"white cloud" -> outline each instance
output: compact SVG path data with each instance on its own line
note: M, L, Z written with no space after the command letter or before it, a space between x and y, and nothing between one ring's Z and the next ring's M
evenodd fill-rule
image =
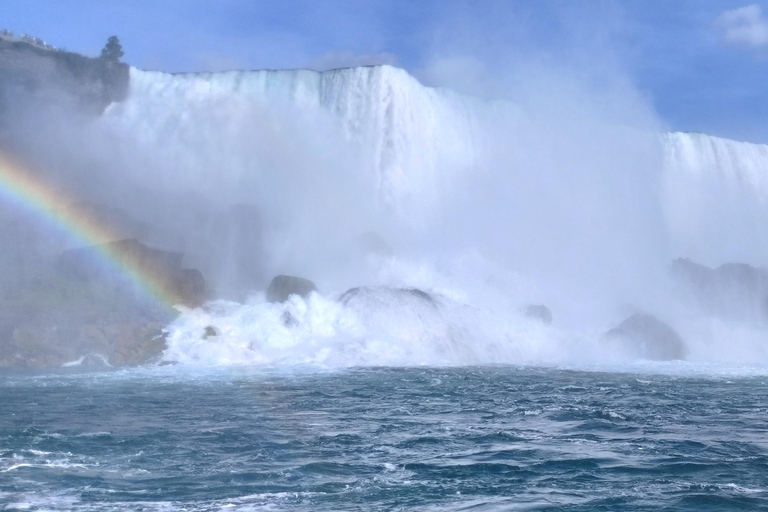
M743 45L755 48L768 48L768 20L763 15L761 7L757 3L743 7L725 11L717 17L716 22L723 32L723 39L729 43Z
M367 54L360 54L348 51L330 51L315 59L308 63L307 67L314 70L321 71L332 69L374 65L382 65L386 64L395 66L399 63L396 56L389 53Z

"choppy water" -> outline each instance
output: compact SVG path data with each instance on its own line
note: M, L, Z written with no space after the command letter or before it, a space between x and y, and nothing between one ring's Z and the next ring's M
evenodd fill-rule
M175 367L100 373L37 374L6 370L0 377L0 502L6 510L654 510L768 510L768 376L681 375L504 367L439 369L365 369L338 371L228 369L191 371Z

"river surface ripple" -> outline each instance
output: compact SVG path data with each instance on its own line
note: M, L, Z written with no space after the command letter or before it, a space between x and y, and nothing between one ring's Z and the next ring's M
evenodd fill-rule
M508 367L479 368L388 368L333 371L298 369L283 370L223 369L196 372L177 368L138 369L96 373L64 372L49 373L3 370L0 374L0 506L7 510L235 510L476 510L768 510L768 376L674 375Z

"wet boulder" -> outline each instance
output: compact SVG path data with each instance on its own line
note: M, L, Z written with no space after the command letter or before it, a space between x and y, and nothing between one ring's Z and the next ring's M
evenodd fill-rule
M539 321L545 325L552 325L552 314L550 309L545 305L541 305L529 304L524 307L522 311L524 317Z
M651 314L634 314L606 333L606 338L612 343L617 344L626 352L639 358L655 360L676 360L685 359L686 351L683 340L674 329Z
M172 295L178 298L181 304L191 307L197 307L203 304L208 298L208 292L205 279L199 270L182 268L169 278L167 285L170 289Z
M312 292L317 290L315 284L311 281L307 279L293 276L281 275L277 275L271 282L267 290L266 295L267 301L274 303L281 303L286 301L290 296L295 295L305 298Z
M356 287L348 290L339 297L339 302L345 305L349 305L357 301L384 300L389 301L416 302L433 306L437 304L435 298L430 294L421 290L413 288L366 287Z
M437 353L454 354L461 351L461 343L456 340L463 338L460 326L453 321L454 317L451 310L446 308L447 300L415 288L394 288L383 286L368 286L349 289L339 297L339 302L357 319L367 332L372 333L380 340L396 340L408 347L429 347Z

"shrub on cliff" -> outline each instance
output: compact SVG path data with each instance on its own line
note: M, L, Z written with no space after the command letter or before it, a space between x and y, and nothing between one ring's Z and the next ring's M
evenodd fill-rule
M118 38L115 36L110 36L105 46L102 50L101 54L101 58L110 61L114 62L118 62L124 54L123 50Z

